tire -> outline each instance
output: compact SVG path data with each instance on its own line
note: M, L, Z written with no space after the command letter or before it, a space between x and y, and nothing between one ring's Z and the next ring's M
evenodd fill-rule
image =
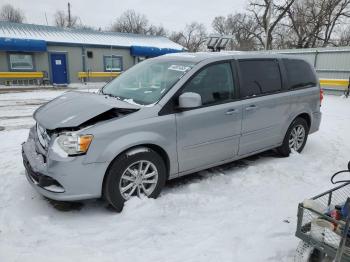
M292 140L292 136L296 134L293 132L298 132L299 130L303 130L304 134L302 142L298 142L298 145L293 149L299 153L301 153L306 143L309 131L309 127L305 119L301 118L302 117L297 117L292 123L289 127L284 138L283 143L281 146L277 148L277 152L282 156L284 157L288 157L291 151L290 139L291 140ZM293 142L296 143L296 141Z
M311 253L309 258L308 262L326 262L330 261L329 262L333 260L328 257L327 257L325 253L315 248L314 248Z
M303 241L300 241L295 253L294 262L331 262L334 260L333 259L323 252L319 250L313 246Z
M157 198L165 184L166 180L166 169L165 164L161 156L150 148L141 147L139 148L134 148L119 156L112 162L106 174L103 189L103 195L109 204L113 207L115 211L120 212L122 211L124 204L129 198L135 195L145 195L151 198ZM129 187L125 192L121 192L128 187ZM153 176L152 173L158 174ZM142 175L144 171L146 175Z

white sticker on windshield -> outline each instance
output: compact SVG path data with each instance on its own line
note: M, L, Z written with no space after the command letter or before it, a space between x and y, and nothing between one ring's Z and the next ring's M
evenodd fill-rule
M188 71L190 68L191 67L179 65L172 65L167 69L172 70L183 72Z

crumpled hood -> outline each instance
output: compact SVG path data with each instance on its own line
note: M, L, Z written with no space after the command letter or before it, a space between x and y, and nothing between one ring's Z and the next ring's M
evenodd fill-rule
M77 127L95 117L114 109L136 110L140 108L139 106L130 104L126 102L118 100L118 99L95 93L72 91L74 92L68 92L43 105L34 112L34 119L42 126L47 129L52 130L59 128L72 128Z

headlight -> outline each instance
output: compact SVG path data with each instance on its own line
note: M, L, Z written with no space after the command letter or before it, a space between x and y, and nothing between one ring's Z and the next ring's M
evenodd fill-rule
M60 147L69 155L67 156L72 156L77 155L84 154L87 152L90 145L92 141L93 137L92 135L79 135L73 132L67 132L59 135L58 139L57 137L57 142Z

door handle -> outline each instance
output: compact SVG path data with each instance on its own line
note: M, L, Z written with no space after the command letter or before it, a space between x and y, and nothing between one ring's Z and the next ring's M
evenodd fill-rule
M238 113L238 110L236 109L228 109L230 110L226 111L225 115L226 113L226 115L230 115Z
M258 108L256 105L251 105L247 107L246 106L245 110L248 111L254 110Z

